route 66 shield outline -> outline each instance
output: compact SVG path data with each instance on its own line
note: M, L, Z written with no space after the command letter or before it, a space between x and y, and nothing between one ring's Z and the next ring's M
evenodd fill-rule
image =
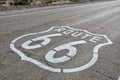
M59 27L52 27L49 29L45 31L33 33L26 34L19 37L13 40L10 44L10 46L11 50L12 50L20 56L21 60L27 61L32 63L43 69L53 72L57 72L61 73L59 72L68 73L82 71L89 68L90 67L95 64L98 58L98 52L99 48L106 45L113 44L111 40L109 40L109 39L106 35L96 34L86 31L87 30L74 29L68 26L63 26ZM58 68L54 68L44 64L40 62L25 55L22 51L18 50L15 46L15 44L19 39L29 36L39 34L50 32L50 31L54 30L56 31L57 29L58 36L62 36L62 34L60 32L65 30L66 28L66 30L69 29L69 31L65 33L64 31L64 34L68 34L73 32L71 31L82 31L82 32L90 34L90 35L101 36L105 38L107 42L96 45L92 51L93 53L92 58L89 62L82 66L75 68L64 69ZM28 46L31 42L32 41L27 41L27 42L23 44L23 48L24 47L28 48L28 47L32 49L32 48L34 49L35 47L39 47L44 45L48 45L47 44L45 44L50 42L49 38L43 36L42 38L44 38L44 41L42 45L38 45L32 46L33 47ZM47 60L49 61L53 59L51 55L51 57L49 57L52 52L54 53L53 55L56 53L54 52L56 51L53 50L49 51L49 53L47 53L48 55L46 59L48 58L52 58L50 59ZM41 39L41 38L42 37L33 39L33 41ZM62 49L58 47L61 47L59 46L55 48L53 48L57 50ZM74 43L75 45L75 42L72 43L71 41L71 43L67 43L67 47L65 48L69 47L68 44L72 44ZM68 54L72 55L72 53L75 53L73 52ZM77 54L75 54L71 57L75 57L73 56ZM60 59L58 59L58 63L59 61ZM85 43L84 40L83 43ZM64 60L60 61L63 62L63 61ZM54 34L53 36L55 36ZM66 46L65 44L64 46ZM64 58L60 58L62 59ZM65 59L67 59L66 57ZM78 45L78 42L77 43ZM27 44L27 47L26 46ZM63 48L63 45L62 46ZM69 49L70 51L70 48ZM54 64L54 61L53 62Z

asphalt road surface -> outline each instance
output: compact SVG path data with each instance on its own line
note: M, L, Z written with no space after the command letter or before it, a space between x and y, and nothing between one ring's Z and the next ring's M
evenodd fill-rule
M0 12L0 80L120 80L120 0L116 0L112 1L107 1L93 2L80 4L64 5L55 7L49 7L41 8L26 10L18 11Z

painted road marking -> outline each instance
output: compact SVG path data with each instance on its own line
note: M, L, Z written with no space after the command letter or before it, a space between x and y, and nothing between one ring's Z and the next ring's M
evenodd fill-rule
M51 63L61 63L69 60L76 55L77 52L77 49L75 47L73 47L73 45L83 44L87 42L83 40L80 40L80 41L69 42L71 43L63 44L63 45L61 45L53 49L53 50L51 50L46 54L45 58L48 62L51 62ZM65 55L66 56L60 57L60 58L55 58L53 57L57 52L56 51L61 51L61 50L69 50L68 54L67 54L68 56ZM69 58L68 56L70 56ZM55 51L54 51L55 50Z
M86 31L87 30L74 29L68 26L60 26L58 27L52 27L49 29L45 31L33 33L26 34L19 37L13 40L10 44L10 48L21 57L21 61L22 60L28 61L36 65L41 68L52 72L56 72L61 73L59 72L68 73L82 71L89 68L90 67L95 64L98 58L98 51L100 47L107 45L112 44L112 42L106 35L96 34ZM70 61L73 58L78 54L77 48L79 48L79 47L75 45L84 45L89 46L87 45L89 42L90 46L89 44L90 48L92 45L93 49L89 48L91 49L88 48L88 50L92 50L93 51L88 51L92 53L92 57L88 62L83 65L78 65L77 67L67 68L60 68L60 66L58 66L59 68L49 66L51 65L44 64L41 62L37 60L27 56L20 50L15 47L15 45L20 39L25 38L29 36L31 36L38 35L42 34L42 36L34 38L31 39L26 41L22 44L21 45L23 49L31 50L35 49L39 49L42 48L43 52L48 49L46 47L47 45L52 46L48 44L52 43L50 42L54 42L55 38L62 38L64 42L65 36L67 37L68 36L71 38L71 41L66 42L66 43L61 43L58 45L53 47L53 48L50 49L49 48L47 54L45 51L45 57L44 55L45 60L49 63L57 64ZM54 58L54 55L63 50L68 50L68 53L62 57ZM40 41L38 40L42 41L42 42L35 45L30 44L36 41ZM72 40L74 38L77 40ZM60 41L58 40L57 40L58 42ZM86 49L85 50L86 52ZM84 52L83 53L84 55Z
M60 21L63 21L68 20L74 18L80 17L80 15L75 15L77 16L73 16L61 19Z
M59 33L57 34L53 34L39 37L29 40L23 43L22 46L24 49L34 49L42 47L42 44L44 46L48 44L48 42L49 44L51 40L50 37L62 36L60 35L63 35ZM45 40L40 44L30 46L31 43L36 41L40 41L41 40Z

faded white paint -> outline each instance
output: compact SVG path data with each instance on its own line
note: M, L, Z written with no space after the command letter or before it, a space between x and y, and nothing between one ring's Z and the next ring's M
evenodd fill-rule
M21 57L21 60L29 61L30 62L38 66L39 66L39 67L52 72L59 72L68 73L81 71L87 69L96 63L96 62L98 58L98 51L100 47L107 45L112 44L112 40L111 42L108 37L106 35L94 34L89 32L85 30L75 29L71 28L68 26L64 26L60 27L53 27L45 31L34 33L26 34L19 37L13 40L10 45L10 48ZM42 46L46 46L49 42L50 44L51 39L50 39L52 36L54 40L54 37L59 37L59 36L71 34L71 36L75 37L79 37L79 36L84 33L79 33L79 31L82 31L86 33L88 35L84 36L83 37L84 40L87 36L88 37L94 35L92 39L91 38L91 42L97 43L97 40L98 42L103 36L107 41L106 43L102 43L95 46L93 50L93 56L91 60L89 62L82 66L75 68L68 69L54 68L44 64L36 60L26 56L22 51L18 50L15 46L15 44L19 39L29 36L48 32L54 29L55 29L56 33L55 34L51 34L39 37L29 40L25 42L21 45L24 49L32 49L41 48ZM59 46L54 48L49 51L48 52L45 57L45 59L49 62L55 63L59 63L70 60L72 57L73 59L76 54L77 54L77 49L73 46L76 45L83 44L87 44L87 41L83 40L77 40L79 41L75 41L64 44L62 44ZM54 56L57 52L58 51L64 50L65 49L69 50L69 52L65 56L58 58L53 58L53 54ZM40 41L38 40L43 40L43 42L39 44L30 46L29 44L30 44L35 41ZM70 30L65 31L67 27L67 29L68 29ZM63 33L60 32L63 31ZM101 35L102 37L100 37ZM95 37L96 36L98 37Z
M103 39L101 37L97 36L94 37L88 41L90 41L96 43L101 39Z
M49 44L51 40L50 37L62 36L63 35L59 33L57 34L52 34L48 35L35 38L27 41L22 44L22 47L25 49L34 49L42 47L42 44L44 46L48 44L48 42ZM31 43L37 41L39 41L42 40L44 41L40 44L30 46Z
M90 61L86 64L80 67L69 69L63 69L63 72L66 73L76 72L81 71L87 69L96 63L96 62L98 58L98 54L94 53L93 52L93 56L91 60L92 61Z

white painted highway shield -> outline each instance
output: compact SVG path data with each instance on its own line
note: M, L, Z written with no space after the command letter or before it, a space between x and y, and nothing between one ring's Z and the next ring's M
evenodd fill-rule
M85 30L75 29L71 28L68 26L60 26L56 27L52 27L49 29L45 31L33 33L26 34L19 37L13 40L10 45L10 48L21 57L21 61L22 60L28 61L34 64L43 69L53 72L61 72L65 73L76 72L81 71L87 69L93 65L94 65L98 58L98 51L100 47L107 45L112 44L112 43L108 38L106 35L96 34L89 32ZM17 44L21 46L17 48ZM32 56L28 56L27 54L28 53Z

